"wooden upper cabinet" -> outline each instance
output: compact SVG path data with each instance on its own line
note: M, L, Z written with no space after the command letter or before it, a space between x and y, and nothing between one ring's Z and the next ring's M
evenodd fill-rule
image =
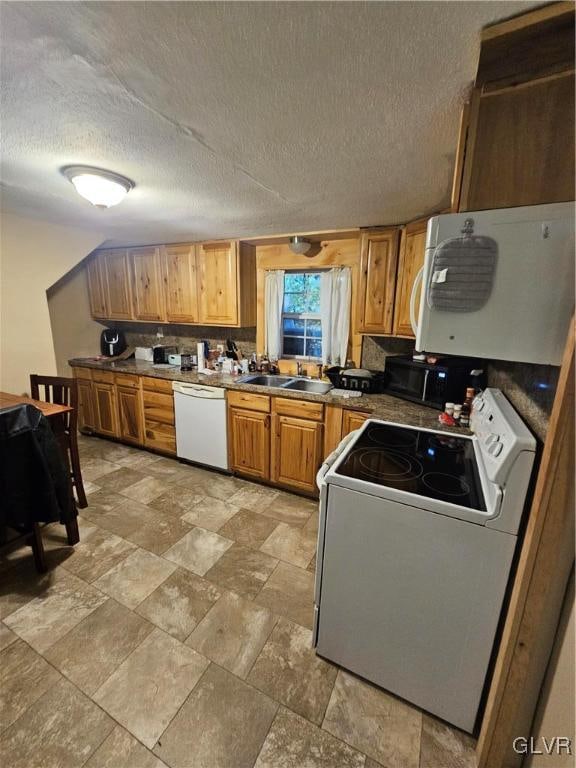
M574 200L575 155L575 111L574 90L575 22L574 3L558 2L486 28L482 32L480 56L475 86L471 96L468 131L464 154L462 187L459 210L466 211L544 204Z
M167 321L178 323L198 323L198 291L197 280L196 247L193 243L185 245L167 245L162 248L163 276L165 289L164 293Z
M199 323L209 325L239 325L237 243L232 242L224 243L201 243L198 247L198 268L200 280L199 303Z
M393 313L399 232L398 228L389 228L383 230L363 231L361 242L361 272L359 296L359 330L364 333L383 334L391 334L393 330Z
M197 245L197 263L199 282L199 323L205 325L238 326L254 326L256 322L256 273L255 248L250 244L231 242L201 243Z
M104 319L108 317L108 312L106 294L106 283L102 259L97 253L88 259L86 272L87 274L90 309L92 317Z
M128 253L124 250L101 251L98 258L103 259L103 265L106 283L106 293L108 318L113 319L127 320L132 319L132 303L128 257Z
M533 205L574 200L574 150L574 72L548 78L543 78L513 87L487 91L476 89L473 93L470 111L470 122L464 167L462 195L460 209L464 211Z
M427 219L423 219L407 225L402 232L398 264L394 310L394 321L393 332L395 336L414 337L410 317L410 301L415 280L424 263L427 225ZM415 306L415 312L417 318L420 300L418 295Z
M164 298L161 260L159 247L132 248L128 252L128 256L131 273L133 310L134 319L145 321L159 321L165 319Z

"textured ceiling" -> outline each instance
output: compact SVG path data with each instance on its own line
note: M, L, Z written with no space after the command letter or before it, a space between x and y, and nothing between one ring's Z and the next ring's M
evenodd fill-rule
M475 75L482 26L532 7L539 3L495 2L315 2L309 3L83 2L1 3L2 82L2 204L5 209L106 232L112 243L141 243L340 228L402 222L448 203L461 104ZM102 212L81 199L58 171L64 164L92 164L126 174L137 186L119 207Z

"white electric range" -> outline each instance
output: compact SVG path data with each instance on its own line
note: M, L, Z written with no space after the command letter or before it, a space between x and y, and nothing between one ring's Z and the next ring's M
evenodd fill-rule
M474 729L514 557L536 449L536 441L499 389L487 389L474 403L472 425L475 435L468 436L371 420L343 441L318 472L320 494L320 518L316 575L314 641L319 654L470 733Z

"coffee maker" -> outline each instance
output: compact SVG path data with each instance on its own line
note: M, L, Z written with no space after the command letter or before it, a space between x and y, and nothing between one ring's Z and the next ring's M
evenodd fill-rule
M127 348L124 332L116 328L102 330L101 337L101 354L108 357L113 357L122 353Z

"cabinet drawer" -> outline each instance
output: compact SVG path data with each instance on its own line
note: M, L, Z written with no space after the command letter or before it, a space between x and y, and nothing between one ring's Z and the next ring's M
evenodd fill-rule
M114 384L115 377L114 373L110 371L100 370L94 369L92 373L92 380L96 382Z
M309 419L319 421L323 421L323 404L314 402L275 397L274 400L274 411L279 415L289 416L298 418Z
M151 448L169 453L176 454L176 439L174 427L160 422L146 420L145 427L145 436L144 438L145 446Z
M266 395L260 395L249 392L235 391L228 391L228 403L230 407L236 407L249 410L253 410L263 412L270 412L270 397Z
M151 392L145 390L143 393L143 400L144 416L147 426L148 420L160 422L164 424L175 425L174 407L173 396L167 394Z
M154 392L172 393L172 382L171 380L142 376L142 386L144 390L148 390Z
M127 374L123 373L115 373L115 383L119 386L137 389L140 387L140 377L136 375Z
M90 381L92 380L92 370L88 368L74 367L73 370L73 375L75 378Z

